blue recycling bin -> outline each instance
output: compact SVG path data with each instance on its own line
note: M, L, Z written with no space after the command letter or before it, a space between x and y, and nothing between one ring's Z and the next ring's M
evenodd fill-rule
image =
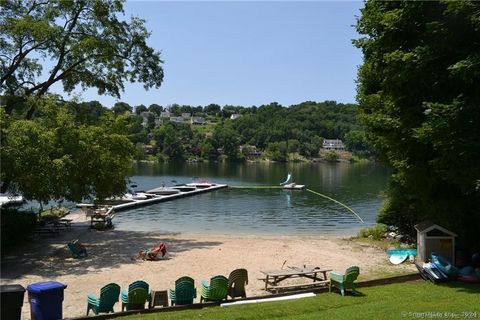
M45 282L42 282L31 284L27 286L28 298L30 304L31 316L31 320L53 320L62 319L62 307L64 296L64 290L67 286L64 284L54 281L49 281Z

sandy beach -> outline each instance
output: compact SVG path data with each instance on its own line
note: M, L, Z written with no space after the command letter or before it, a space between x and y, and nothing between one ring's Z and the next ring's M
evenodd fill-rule
M370 279L378 274L414 271L415 267L408 263L397 266L391 265L383 251L372 246L337 237L309 236L285 236L178 234L159 234L152 232L138 232L117 230L101 231L89 229L84 217L80 213L70 216L74 221L72 231L62 231L62 236L46 239L40 238L29 246L21 249L24 254L17 256L7 256L2 259L2 284L20 284L25 287L29 284L42 281L53 280L66 284L63 312L63 317L73 317L85 315L86 309L86 295L90 293L99 294L100 287L113 281L125 289L133 281L141 279L146 281L152 290L165 290L171 287L177 278L186 275L193 277L198 290L201 280L206 280L215 275L221 274L227 276L235 268L247 268L249 275L247 296L263 296L268 294L264 289L261 270L273 270L295 266L310 265L337 271L342 271L352 265L360 266L361 274L360 279ZM132 260L139 250L156 246L160 242L164 242L168 249L168 256L165 260L153 261ZM65 244L73 238L79 238L87 247L89 257L81 259L73 259ZM26 294L21 319L30 319L30 312ZM115 310L120 311L121 306L117 303Z

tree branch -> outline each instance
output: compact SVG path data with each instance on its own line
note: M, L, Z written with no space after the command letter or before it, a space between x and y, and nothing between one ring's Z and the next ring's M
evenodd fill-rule
M65 57L66 53L65 51L66 45L74 28L75 27L81 12L82 12L84 8L84 4L81 4L78 8L77 12L75 12L75 14L70 21L70 25L63 39L60 50L59 57L59 58L56 65L53 69L48 80L47 79L47 83L51 81L52 81L52 84L58 80L53 81L54 80L58 71L60 70L63 64ZM67 21L65 26L66 26L68 22Z
M41 42L25 51L22 54L21 47L19 50L21 51L12 59L12 63L8 68L4 74L0 79L0 85L3 85L6 80L7 79L13 74L23 61L28 54L32 51L47 43L48 41L46 40L42 42ZM17 61L14 60L17 59Z

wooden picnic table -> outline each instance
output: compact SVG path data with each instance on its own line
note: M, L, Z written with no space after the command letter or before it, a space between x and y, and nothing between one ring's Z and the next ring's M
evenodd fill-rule
M316 267L304 266L303 268L295 267L290 267L287 269L278 270L260 271L267 277L264 279L265 283L265 290L269 292L269 284L271 287L270 289L277 290L283 288L278 286L278 284L286 279L299 277L306 278L313 280L314 282L297 285L294 286L304 286L322 284L326 284L330 281L327 278L327 272L332 271L332 269L323 269Z

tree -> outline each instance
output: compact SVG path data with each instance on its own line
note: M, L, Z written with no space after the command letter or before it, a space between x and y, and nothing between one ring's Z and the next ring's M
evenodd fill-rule
M143 83L146 89L160 86L163 78L160 55L147 45L146 41L150 34L146 29L143 20L134 17L128 22L119 19L123 11L122 1L114 0L97 1L93 0L79 1L7 1L0 1L0 45L1 65L0 92L7 97L5 109L7 114L11 114L15 107L21 107L28 96L43 96L54 83L61 82L65 92L71 92L78 86L85 88L96 87L99 94L108 94L119 97L124 88L124 81L138 81ZM31 119L36 109L34 104L29 104L29 108L26 112L25 119ZM46 72L42 67L41 60L53 62L53 67ZM39 77L42 73L47 77Z
M17 157L14 162L2 161L2 192L8 191L9 186L20 186L27 197L36 193L39 184L35 182L36 177L30 176L32 183L28 185L27 180L18 180L29 176L16 171L19 175L11 174L17 169L17 163L34 163L40 167L40 157L43 153L27 152L36 150L38 142L33 138L38 137L41 141L54 131L53 127L48 127L47 133L43 133L38 121L28 122L17 119L34 120L44 98L53 84L62 83L64 92L72 92L76 87L97 89L99 94L107 94L119 97L124 88L124 81L142 82L146 89L160 86L163 79L162 61L158 52L148 46L146 42L150 34L146 29L144 21L138 18L133 18L129 21L122 20L123 2L119 0L96 1L92 0L78 1L16 1L6 0L0 2L0 48L1 66L0 91L4 116L9 118L9 130L4 130L2 136L2 151L9 150L12 156L4 152L5 159L12 159L13 155ZM79 179L71 181L86 183L77 187L81 189L75 195L94 189L99 196L105 196L107 192L117 192L126 172L124 168L128 157L117 157L113 154L110 166L104 166L104 160L117 145L112 137L100 133L94 126L91 132L97 136L92 137L80 130L81 124L71 130L89 142L105 147L105 153L91 151L84 153L93 157L87 162L82 157L67 157L70 164L64 168L74 170L79 169L82 161L86 163L98 162L97 170L110 170L116 173L111 188L96 183L92 189L93 182ZM26 133L27 128L31 128L30 134L38 134L30 139L22 139L11 134ZM45 190L50 190L55 198L60 196L59 189L52 189L46 185ZM71 190L63 188L65 198L71 198ZM7 146L17 145L26 151L20 152ZM43 69L44 62L52 63L52 67L48 70ZM44 157L44 161L55 159L48 153ZM113 143L110 149L104 146L109 140ZM61 108L63 103L56 103L52 105ZM66 177L73 174L64 170ZM58 148L66 152L74 151ZM43 201L45 193L39 199ZM55 156L62 158L57 152ZM79 144L80 151L83 145Z
M201 151L201 157L205 159L209 159L214 157L216 154L215 155L215 150L213 146L212 142L210 139L206 139L201 145L200 147Z
M345 143L348 149L352 151L365 150L369 150L369 147L367 139L365 135L365 131L361 130L352 130L345 135Z
M148 107L148 111L154 113L158 116L160 116L161 112L163 111L163 107L157 104L152 104Z
M215 104L209 104L204 108L204 112L208 115L216 116L217 114L221 112L221 107L219 105Z
M124 113L127 112L131 113L132 112L132 108L128 103L122 102L118 102L113 105L112 110L115 114L115 115L119 115Z
M133 151L133 145L123 133L122 117L116 118L107 114L95 125L85 125L76 123L74 114L70 114L68 105L60 105L52 99L37 99L30 98L28 103L35 103L37 109L42 116L34 120L16 120L6 114L3 108L0 109L1 117L2 143L1 156L2 160L1 181L12 181L10 188L20 193L28 200L36 200L45 204L51 199L56 200L64 199L77 202L95 196L102 199L112 195L121 195L125 190L125 177L130 170Z
M154 129L153 136L156 141L157 145L163 154L167 156L171 159L178 160L183 160L184 156L184 147L183 147L181 134L175 125L171 123L167 123L167 124L160 127L157 127Z
M271 159L275 161L286 162L287 158L287 143L283 141L279 142L272 142L268 144L267 149L267 150L271 157Z
M141 105L135 106L135 113L136 115L140 115L142 112L146 112L148 110L146 106L142 104Z
M357 25L358 32L366 36L353 42L363 51L364 62L359 71L358 95L361 108L361 117L367 127L367 137L379 155L393 170L386 203L379 218L382 222L398 224L406 232L413 232L413 224L425 219L430 219L458 233L461 241L473 244L480 242L480 236L476 229L480 223L480 165L478 161L480 154L480 91L478 85L480 81L480 29L479 17L480 3L471 1L407 2L367 2Z
M89 102L75 103L74 101L68 105L71 106L72 112L75 114L77 123L88 124L96 124L102 116L109 110L102 106L100 102L96 101L91 101Z
M212 138L215 144L216 148L223 148L224 153L228 156L229 160L234 161L239 158L239 152L240 140L238 135L236 131L229 126L218 125L215 129L214 133Z

